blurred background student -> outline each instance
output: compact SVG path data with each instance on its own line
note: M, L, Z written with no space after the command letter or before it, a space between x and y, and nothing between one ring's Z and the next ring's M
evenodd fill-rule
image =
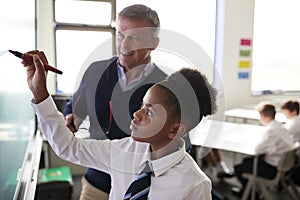
M294 143L295 142L299 142L300 140L300 126L299 107L299 102L297 101L287 100L289 101L284 102L281 107L283 113L286 117L287 119L285 126L289 131L293 138Z
M289 131L292 137L294 142L300 142L300 126L299 107L299 102L297 101L289 100L285 102L284 102L281 107L283 114L286 116L287 120L285 126ZM297 152L298 156L298 160L297 165L294 170L291 176L291 177L293 181L296 185L300 186L300 155L299 157L300 153L299 151Z
M276 111L274 105L267 103L262 103L257 106L257 109L260 115L260 121L262 125L266 126L265 132L259 143L256 148L256 153L262 156L258 157L257 170L257 175L264 178L271 179L275 177L277 172L277 167L282 153L289 149L293 148L294 144L287 129L283 125L283 124L275 120ZM238 196L241 197L244 191L245 187L247 183L247 179L243 178L242 173L253 173L253 167L254 157L248 157L243 160L241 164L234 166L235 173L238 179L242 185L242 188L238 188L236 187L232 188L232 192Z

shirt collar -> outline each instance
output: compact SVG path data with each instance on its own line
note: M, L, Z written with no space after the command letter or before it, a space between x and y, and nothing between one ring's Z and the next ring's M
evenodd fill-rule
M185 147L184 140L181 138L179 142L179 150L173 153L158 159L150 161L150 165L152 168L154 176L157 177L164 173L181 161L185 156L186 152ZM147 161L145 161L144 166L146 162Z
M150 62L146 64L144 68L138 77L137 77L128 84L127 85L127 80L125 74L124 68L119 64L119 59L117 62L117 69L118 73L119 83L123 91L127 91L135 87L145 79L151 72L154 68L154 64L150 61Z

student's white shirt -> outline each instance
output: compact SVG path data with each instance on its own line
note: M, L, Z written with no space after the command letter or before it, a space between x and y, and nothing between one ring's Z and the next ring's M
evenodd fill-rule
M272 166L277 166L279 162L281 154L285 151L289 150L289 149L293 148L293 142L287 129L280 123L274 120L267 125L266 126L266 131L261 140L256 148L256 153L261 154L266 154L264 158L265 161L269 164L274 165Z
M99 140L79 139L73 136L71 132L65 127L65 122L62 114L58 112L51 97L48 97L46 100L38 104L31 104L38 117L41 129L50 144L57 155L63 159L84 166L97 169L110 174L112 179L112 189L110 195L110 200L118 200L122 199L131 182L137 177L144 167L147 160L151 162L153 168L154 174L151 178L151 184L149 196L150 200L170 199L175 200L207 200L211 199L211 182L207 176L203 173L191 157L186 153L183 140L181 140L181 144L178 151L163 157L156 160L150 160L150 157L149 144L135 141L130 137L119 140Z
M285 125L285 126L289 131L293 138L293 141L296 142L300 142L300 117L298 116L296 116L292 118L287 120L287 121Z

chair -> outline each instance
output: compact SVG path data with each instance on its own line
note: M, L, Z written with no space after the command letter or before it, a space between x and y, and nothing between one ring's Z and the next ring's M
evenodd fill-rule
M277 172L276 176L272 179L268 179L260 177L255 177L255 182L256 184L260 189L265 200L271 200L271 197L268 191L268 188L279 184L280 183L283 187L284 189L288 190L289 193L293 199L298 200L300 199L300 195L296 187L290 177L296 162L296 152L299 147L298 145L292 149L283 153L281 157L280 161L277 167ZM249 194L253 184L254 179L253 174L248 173L244 173L243 176L244 178L248 179L248 181L244 192L242 198L242 200L244 200L248 199Z

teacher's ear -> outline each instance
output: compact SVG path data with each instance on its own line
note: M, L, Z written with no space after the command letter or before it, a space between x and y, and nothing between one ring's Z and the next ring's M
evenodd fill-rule
M151 48L149 49L154 50L155 50L159 44L160 39L158 37L154 37L156 38L153 38L151 44Z

